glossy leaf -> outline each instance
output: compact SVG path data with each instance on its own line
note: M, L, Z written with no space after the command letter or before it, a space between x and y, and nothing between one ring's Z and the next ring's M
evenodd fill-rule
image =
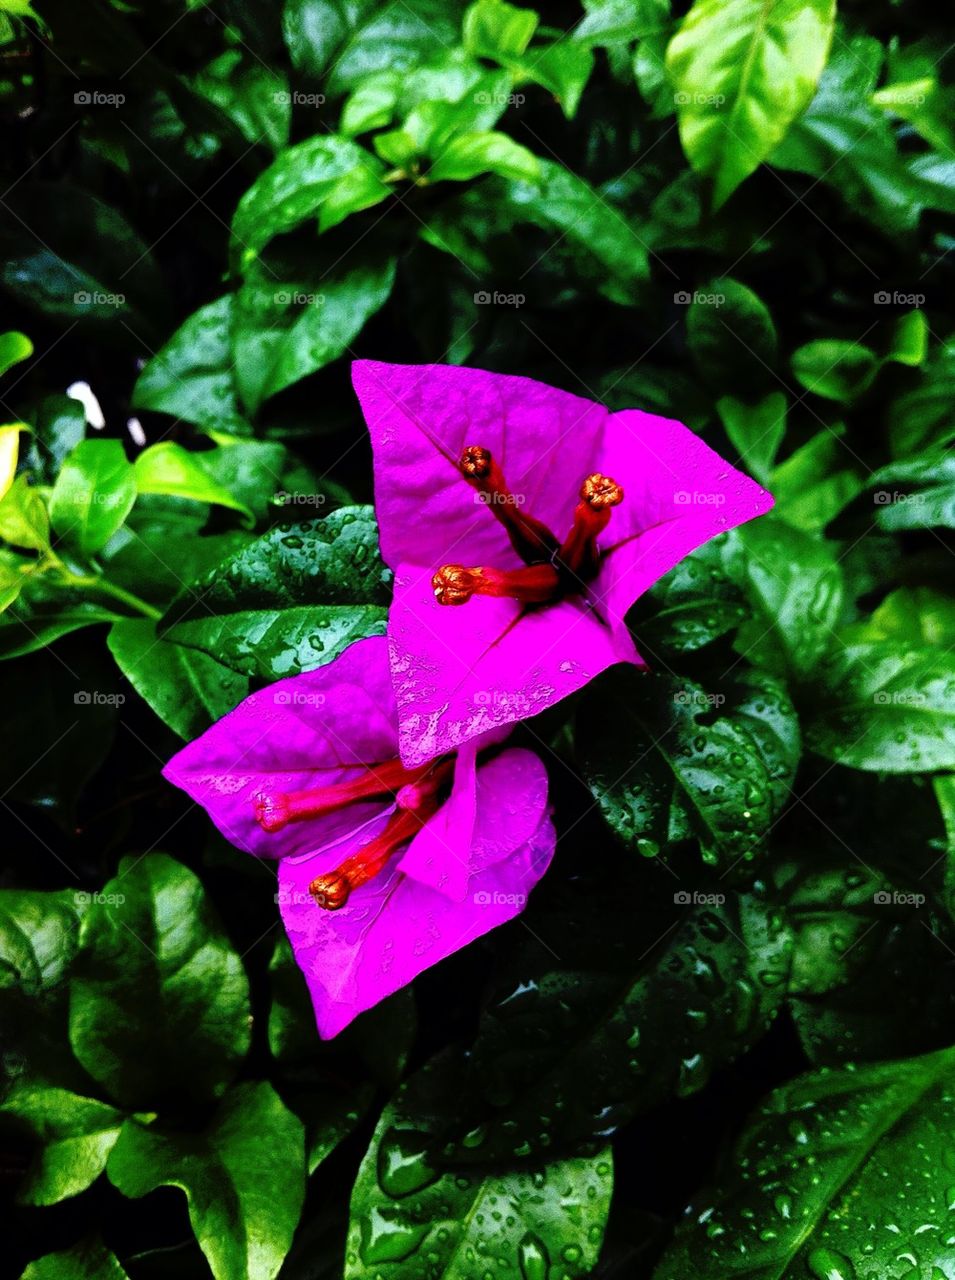
M835 17L835 0L729 0L696 0L667 49L667 69L674 88L682 145L694 169L712 180L714 205L720 207L746 177L766 159L813 97L832 39Z
M879 362L875 352L863 344L846 340L832 339L814 341L806 344L793 353L792 360L793 373L806 390L823 397L844 403L854 401L871 386L879 367Z
M92 1184L104 1169L108 1155L118 1137L125 1116L118 1110L93 1099L81 1097L62 1089L22 1083L11 1091L0 1106L0 1125L15 1119L28 1130L35 1149L31 1163L18 1189L17 1198L20 1203L34 1205L53 1204L79 1193Z
M682 1280L689 1275L747 1276L748 1280L795 1280L808 1275L827 1280L859 1274L891 1275L898 1268L900 1254L911 1252L926 1275L947 1276L952 1255L944 1231L924 1231L924 1224L944 1220L949 1198L944 1150L953 1121L950 1081L955 1053L949 1049L923 1057L803 1076L773 1092L751 1119L732 1153L718 1191L695 1206L655 1274L658 1280ZM881 1231L869 1229L868 1223L890 1224ZM747 1166L756 1166L759 1176L747 1175ZM843 1211L847 1203L855 1206L851 1216Z
M610 1149L589 1157L554 1161L536 1170L481 1173L463 1169L441 1172L425 1156L435 1125L456 1093L459 1077L454 1055L446 1054L425 1067L403 1087L381 1117L352 1193L345 1280L356 1280L372 1272L386 1280L472 1280L476 1258L494 1257L498 1275L513 1280L547 1274L552 1259L569 1280L587 1275L597 1260L613 1186Z
M20 1280L128 1280L127 1274L112 1253L106 1250L99 1241L87 1241L76 1245L65 1251L48 1254L30 1263Z
M191 453L175 442L165 441L149 447L138 456L133 467L138 493L168 495L222 506L238 511L252 524L255 520L252 511L215 480L202 464L202 455Z
M127 1121L108 1161L108 1177L125 1196L140 1197L163 1185L179 1187L186 1193L193 1230L216 1280L273 1280L289 1248L302 1207L305 1185L303 1128L267 1082L248 1082L235 1086L224 1098L208 1126L199 1132L176 1132L157 1124L146 1126L133 1119Z
M128 462L121 441L89 438L81 442L65 460L50 497L50 518L55 533L85 557L100 551L124 522L136 498L137 486L133 466Z
M370 508L342 508L322 520L279 525L197 584L170 607L159 629L171 640L203 650L239 672L269 680L319 666L331 660L356 638L383 633L390 593L390 575L379 558L376 526Z
M169 1095L203 1099L221 1094L249 1047L248 983L240 959L232 949L195 875L165 854L126 858L84 918L70 1005L70 1038L75 1054L91 1076L119 1102L128 1106L145 1106Z
M728 437L748 470L761 483L769 486L774 460L785 435L787 403L784 394L779 391L774 391L752 404L730 396L723 396L716 405Z

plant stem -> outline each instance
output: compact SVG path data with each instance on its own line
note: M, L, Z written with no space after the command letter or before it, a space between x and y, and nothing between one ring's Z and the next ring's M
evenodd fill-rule
M118 601L122 602L143 616L155 621L162 617L162 611L151 605L134 594L104 578L93 575L83 576L70 574L68 580L70 585L82 588L90 588L97 589L111 596Z

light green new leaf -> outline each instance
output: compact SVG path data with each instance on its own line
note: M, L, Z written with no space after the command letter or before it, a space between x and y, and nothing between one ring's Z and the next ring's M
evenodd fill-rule
M109 1158L107 1169L110 1180L126 1196L141 1197L163 1185L178 1187L186 1194L193 1231L216 1280L272 1280L289 1250L304 1198L306 1176L303 1126L266 1081L236 1085L224 1098L207 1129L197 1132L179 1132L128 1120Z
M865 487L866 477L861 464L849 444L843 442L847 432L843 423L819 431L775 469L766 484L776 499L776 514L795 527L811 533L820 531Z
M463 24L463 38L465 46L474 55L502 62L521 57L538 27L539 15L531 9L514 6L502 0L476 0L465 13Z
M136 499L137 485L133 466L127 460L122 443L117 440L92 438L80 442L66 459L54 485L50 498L50 518L55 533L85 557L101 550L125 520Z
M823 397L845 403L852 402L871 387L881 363L875 352L861 343L838 339L820 339L811 341L798 348L792 355L792 369L796 378L808 391Z
M53 1204L79 1193L92 1184L104 1169L108 1155L118 1137L124 1118L121 1112L101 1102L74 1094L67 1090L34 1083L23 1083L14 1087L0 1105L0 1124L3 1117L14 1118L26 1127L37 1147L16 1196L19 1203L38 1206Z
M773 391L752 405L728 395L717 401L717 409L729 439L750 472L761 484L768 485L776 455L785 435L787 404L785 395L780 391Z
M654 1273L655 1280L806 1280L846 1280L900 1275L900 1264L912 1274L943 1280L952 1275L951 1229L947 1226L952 1187L947 1167L955 1119L951 1084L955 1050L948 1049L922 1057L807 1074L773 1092L752 1117L716 1187L686 1214L675 1240Z
M23 333L16 331L8 331L0 335L0 376L4 375L14 365L27 359L33 354L33 345L30 339Z
M0 537L13 546L29 550L45 551L49 546L50 533L47 509L41 497L24 473L17 478L0 500Z
M175 442L165 441L146 448L135 461L134 468L137 491L142 494L163 494L223 506L240 512L251 526L254 522L254 513L223 486L219 484L203 466L200 454L191 453Z
M694 169L712 180L714 207L720 207L781 141L792 123L810 102L825 64L834 30L836 0L696 0L667 49L666 65L675 93L682 146Z
M539 177L540 169L538 158L528 149L517 143L506 134L494 131L461 134L441 149L428 174L430 180L436 182L444 180L466 181L482 173L493 172L514 180L533 182Z

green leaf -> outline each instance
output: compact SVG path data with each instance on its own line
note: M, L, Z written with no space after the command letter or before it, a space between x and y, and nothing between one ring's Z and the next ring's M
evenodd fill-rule
M371 1274L385 1280L474 1280L475 1257L495 1257L500 1275L546 1276L553 1258L561 1275L569 1280L587 1275L595 1264L603 1236L612 1187L612 1156L609 1148L591 1157L555 1161L535 1171L479 1173L459 1169L442 1173L427 1162L425 1153L437 1124L454 1112L459 1095L460 1065L453 1054L444 1053L405 1084L382 1115L353 1189L344 1280L358 1280Z
M955 920L955 776L948 774L937 777L932 781L945 829L945 854L944 893L946 906L951 918Z
M787 406L785 395L779 391L771 391L762 399L750 404L731 396L724 396L717 403L717 409L730 442L737 451L751 474L762 484L769 485L776 455L785 435Z
M775 327L767 307L753 291L732 278L715 279L704 291L696 293L687 315L687 342L696 363L707 382L718 390L734 391L751 397L754 387L766 383L776 359L777 341Z
M704 862L732 868L740 861L751 861L762 849L769 829L785 801L799 757L799 733L794 711L781 684L762 673L722 682L718 689L709 691L683 678L649 675L623 668L593 685L581 707L576 737L581 771L611 829L628 849L645 857L655 856L672 840L697 839Z
M15 1087L5 1098L0 1109L0 1121L14 1119L25 1127L37 1148L17 1192L17 1203L32 1205L50 1205L77 1194L92 1184L105 1168L107 1157L118 1137L124 1118L122 1113L105 1104L61 1089L33 1083L24 1083Z
M655 1274L656 1280L684 1280L691 1275L744 1275L759 1280L802 1280L806 1275L827 1278L897 1274L900 1254L911 1250L923 1275L945 1276L952 1257L945 1230L917 1232L917 1224L944 1222L949 1200L943 1155L954 1120L950 1087L955 1051L949 1049L923 1057L806 1075L773 1092L750 1121L723 1171L719 1186L706 1196L702 1223L697 1212L688 1213ZM898 1229L875 1232L868 1229L869 1222L890 1223ZM755 1179L748 1172L755 1164L761 1172ZM753 1224L770 1224L757 1234Z
M377 551L377 527L370 507L352 507L332 512L327 519L280 525L221 565L172 604L159 628L169 639L204 650L238 671L268 680L325 665L357 638L384 633L391 578Z
M871 99L875 105L909 123L933 148L950 154L955 148L955 132L951 124L955 95L951 89L942 88L935 76L928 76L904 83L894 82L874 92Z
M178 419L195 424L206 431L219 430L240 434L247 433L249 428L237 405L231 347L233 295L227 294L193 313L144 367L133 388L132 403L134 408L168 414Z
M0 335L0 377L15 365L29 358L34 353L34 348L30 339L23 333L16 331L8 331Z
M235 1073L249 1046L249 987L241 961L231 947L197 877L164 853L123 859L118 873L93 903L85 917L71 990L70 1038L76 1056L93 1078L124 1106L142 1106L171 1095L203 1099L219 1095Z
M106 439L89 439L80 442L65 461L50 496L50 520L57 535L86 558L102 549L124 522L136 498L137 486L133 467L128 461L121 441Z
M386 303L394 284L396 260L388 258L348 267L318 279L318 288L310 281L271 280L259 273L237 293L233 333L237 384L244 403L253 414L267 398L326 366L346 352L369 318Z
M0 617L0 660L21 657L51 645L54 641L77 630L100 623L116 621L120 615L110 606L88 596L86 592L59 585L51 580L52 575L35 571L24 575L18 596Z
M692 653L732 630L745 618L747 610L740 592L726 572L722 562L722 544L717 539L698 548L655 584L630 613L628 620L644 651L655 660L659 646L674 653Z
M809 533L819 532L865 487L866 479L860 463L849 443L843 443L847 430L842 423L821 430L777 467L767 483L776 500L776 513L788 523Z
M572 30L572 39L588 45L605 46L620 42L643 39L654 34L667 19L670 12L670 0L584 0L586 15Z
M893 455L902 458L931 446L948 444L955 434L955 421L951 412L951 404L955 394L955 341L950 339L937 347L924 366L923 375L917 386L898 396L890 406L887 416L890 441Z
M766 517L734 531L727 543L723 561L751 604L752 615L738 632L735 647L744 657L780 674L790 673L797 679L813 679L820 659L834 642L834 629L841 617L844 598L843 574L832 546L783 523L778 518Z
M853 768L895 773L916 773L955 768L955 674L951 658L933 648L903 645L898 642L875 641L847 644L832 653L819 672L816 711L806 725L807 746L829 759Z
M162 280L147 243L134 231L123 215L88 192L60 181L22 182L6 196L0 219L0 253L4 260L0 282L23 305L65 322L82 322L92 330L112 328L124 337L123 322L148 338L154 334L164 306Z
M874 351L860 343L838 339L820 339L804 344L792 354L792 367L794 375L807 391L823 397L845 403L854 401L871 387L879 368L879 361Z
M532 152L514 141L508 135L498 132L490 131L478 133L465 133L455 138L441 151L428 173L429 180L436 182L444 180L465 181L484 173L493 172L512 179L533 182L539 175L539 162Z
M302 1209L305 1187L304 1139L302 1126L266 1081L239 1084L227 1093L207 1128L199 1132L181 1132L128 1120L108 1160L108 1177L125 1196L141 1197L163 1185L178 1187L186 1194L192 1228L216 1280L272 1280L287 1253Z
M27 475L23 472L0 499L0 537L14 546L30 550L45 551L49 546L49 520L46 507L40 495L29 482Z
M714 206L718 209L749 174L771 153L812 98L827 58L835 23L835 0L696 0L667 49L667 71L674 86L682 146L693 168L712 180Z
M683 887L677 878L655 890L636 867L627 875L615 867L611 882L595 889L585 876L555 891L556 907L533 911L528 923L535 935L517 934L512 954L506 957L485 1006L454 1106L443 1119L453 1127L453 1141L442 1148L442 1159L466 1165L549 1158L585 1143L602 1142L638 1115L673 1097L688 1097L704 1087L714 1071L760 1039L784 1000L793 938L781 914L755 899Z
M146 448L137 458L134 464L135 481L138 493L170 495L195 501L220 505L240 512L251 526L254 522L254 514L249 508L215 480L202 464L202 455L189 452L176 442L164 441Z
M247 266L275 236L291 231L318 213L339 182L364 169L373 175L383 172L380 162L352 141L332 135L321 134L284 149L245 193L239 203L232 221L232 251L235 262ZM366 207L389 194L388 187L378 182L360 207Z
M873 489L876 519L881 528L892 531L938 527L955 528L955 454L946 449L934 449L908 460L892 462L869 477L868 483Z
M231 117L248 143L257 144L264 141L276 151L288 142L292 95L284 77L266 66L258 58L242 49L232 47L219 55L200 72L195 81L196 90Z
M539 15L531 9L516 7L502 0L476 0L465 13L463 23L463 37L465 46L473 55L503 62L520 57L526 50L539 24Z
M184 739L191 740L232 709L249 693L248 679L204 653L159 638L153 620L131 618L114 623L108 635L108 645L122 673L161 719Z
M105 1249L99 1241L79 1243L68 1250L46 1255L30 1263L23 1273L21 1280L128 1280L127 1275L113 1254Z
M909 169L899 152L892 129L882 113L868 104L868 96L874 87L885 53L879 41L867 35L841 40L823 74L816 97L769 159L773 166L803 173L831 185L850 209L861 214L885 234L913 228L929 195L928 183Z

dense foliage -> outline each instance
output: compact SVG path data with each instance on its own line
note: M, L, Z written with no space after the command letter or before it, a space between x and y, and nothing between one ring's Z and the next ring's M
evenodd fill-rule
M537 13L495 0L153 0L3 0L2 381L0 567L5 864L0 892L4 1264L26 1280L407 1278L426 1280L721 1277L955 1280L952 1054L955 1040L955 607L949 590L955 503L949 298L955 288L953 62L939 5L871 0L678 0L584 0ZM559 834L557 859L521 917L434 968L332 1041L320 1042L275 909L274 869L234 851L158 772L175 750L264 682L326 663L357 637L383 632L391 588L376 548L369 442L347 376L353 355L521 372L619 408L636 406L682 420L776 495L774 513L706 544L639 601L629 619L651 674L620 668L517 732L547 760ZM106 424L66 389L79 381L96 393Z

